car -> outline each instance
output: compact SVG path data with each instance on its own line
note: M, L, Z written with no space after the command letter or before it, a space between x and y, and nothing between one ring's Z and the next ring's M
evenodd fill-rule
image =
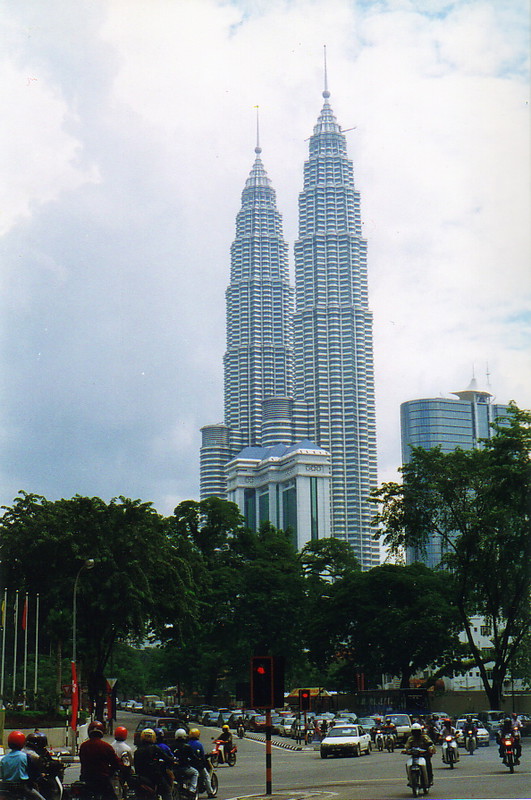
M371 737L361 726L354 724L348 725L334 725L321 742L320 747L320 754L321 758L326 758L329 756L343 755L358 756L365 752L366 754L370 753L371 747Z
M219 727L219 711L207 711L203 716L201 720L201 724L208 727Z
M281 721L279 725L279 735L281 736L290 737L291 728L296 719L294 716L284 716Z
M489 732L484 725L479 719L473 718L472 722L476 725L477 731L476 738L478 746L489 746L490 742L490 736ZM455 722L456 734L456 740L459 746L465 746L463 731L467 724L466 718L460 718Z
M129 710L134 713L143 713L143 704L140 702L133 702Z
M164 741L172 750L175 746L176 738L175 734L177 730L181 728L188 732L188 727L187 723L179 719L172 717L158 717L145 715L139 722L134 733L134 742L135 746L139 746L141 733L146 728L162 728L165 732Z
M397 742L405 742L411 733L411 719L408 714L395 713L385 714L384 721L391 721L396 727Z
M373 730L377 724L376 717L371 716L367 717L362 717L358 718L357 723L363 727L367 731L371 734L371 738L373 738Z
M247 729L251 732L266 732L266 716L259 714L254 714L249 720L247 724Z
M499 731L502 720L509 715L505 712L500 710L491 710L489 711L480 711L476 713L477 719L481 721L483 725L488 731L490 735L494 738L496 734Z

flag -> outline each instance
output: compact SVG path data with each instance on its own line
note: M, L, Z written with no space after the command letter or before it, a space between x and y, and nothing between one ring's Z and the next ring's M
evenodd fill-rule
M6 603L5 596L2 601L1 608L1 627L5 629L6 611Z
M77 678L76 663L73 661L71 662L72 674L71 708L71 719L70 726L75 732L77 729L77 721L79 702L79 688Z
M26 630L27 625L28 603L28 596L26 595L22 616L21 626L23 630Z

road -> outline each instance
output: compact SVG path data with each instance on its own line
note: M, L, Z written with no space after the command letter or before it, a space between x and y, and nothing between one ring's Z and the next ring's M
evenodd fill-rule
M370 755L357 758L345 758L321 759L318 751L306 746L297 752L277 745L294 744L293 740L274 739L272 761L272 789L275 800L288 800L309 797L313 800L392 800L411 797L411 792L406 785L405 770L405 756L398 750L392 753L373 751ZM512 776L501 762L495 745L479 748L472 757L461 752L461 758L454 771L441 763L440 747L433 760L434 783L429 796L432 800L502 800L506 798L531 800L531 741L524 739L524 750L521 764ZM265 743L247 738L238 741L238 761L234 768L223 765L218 768L219 787L218 800L266 795ZM119 715L119 723L127 725L132 736L138 716L124 713ZM207 750L218 729L201 728L201 740Z

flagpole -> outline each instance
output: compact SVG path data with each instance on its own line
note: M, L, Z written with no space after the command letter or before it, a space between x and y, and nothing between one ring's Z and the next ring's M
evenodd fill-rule
M38 685L38 666L39 644L39 638L38 634L39 630L39 616L40 596L37 592L36 599L36 606L35 629L35 658L34 681L34 703L36 702L36 698Z
M16 674L17 660L18 636L18 608L19 592L17 589L15 592L14 619L14 641L13 664L12 694L13 707L15 705Z
M4 706L4 687L5 665L6 632L6 621L7 599L7 587L4 590L4 596L1 613L2 627L2 657L1 666L0 689L0 701Z
M22 625L24 630L24 658L23 681L23 710L26 711L27 695L27 666L28 644L28 613L29 609L28 600L28 594L26 591L22 621Z

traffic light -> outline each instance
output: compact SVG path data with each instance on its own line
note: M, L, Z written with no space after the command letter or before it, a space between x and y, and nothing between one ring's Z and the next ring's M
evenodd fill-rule
M299 705L300 711L309 711L310 707L311 697L309 689L299 689Z
M273 658L269 656L262 656L251 658L251 706L258 708L270 708L274 707L274 695Z

